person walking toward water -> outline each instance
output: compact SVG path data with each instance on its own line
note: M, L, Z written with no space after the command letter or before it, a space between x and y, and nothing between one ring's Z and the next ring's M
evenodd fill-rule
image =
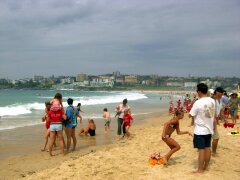
M169 146L170 150L167 154L163 156L164 164L166 164L169 160L172 155L179 150L180 150L180 146L172 137L171 139L171 135L176 129L177 134L180 135L184 134L188 134L192 136L192 134L188 131L181 131L179 125L179 120L184 118L184 114L183 110L177 110L174 114L174 118L164 124L162 135L162 140Z
M128 113L131 114L130 106L127 105L127 101L128 103L127 99L124 99L122 103L121 105L120 103L120 105L116 107L116 111L118 115L118 120L117 118L118 124L118 129L117 134L120 139L120 135L122 134L122 126L123 122L124 110L127 109L129 110Z
M109 113L107 108L104 108L103 111L103 116L105 123L105 132L109 131L110 129L110 124L111 120L110 113Z
M194 147L198 149L198 168L197 173L202 173L206 170L208 170L208 167L211 156L211 139L212 135L214 132L214 125L216 125L216 123L214 123L215 117L215 100L210 97L208 97L208 87L205 83L201 83L197 85L197 93L199 97L199 99L194 103L192 108L189 114L190 117L194 117L194 137L193 141Z

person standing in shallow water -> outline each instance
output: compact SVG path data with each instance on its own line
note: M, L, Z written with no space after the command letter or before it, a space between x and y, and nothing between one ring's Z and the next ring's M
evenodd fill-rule
M122 133L122 127L123 121L124 111L127 110L128 110L128 113L131 114L130 106L127 105L128 102L127 99L124 99L122 103L121 105L120 103L120 105L116 107L116 111L118 116L117 122L118 120L118 127L117 134L119 138Z
M110 131L110 124L111 120L110 113L109 113L107 108L104 108L103 111L103 116L105 123L105 132Z

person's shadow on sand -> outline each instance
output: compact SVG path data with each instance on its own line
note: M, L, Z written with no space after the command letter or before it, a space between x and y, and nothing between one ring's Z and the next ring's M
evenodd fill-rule
M194 159L196 160L193 160L191 164L194 168L195 169L199 168L198 167L198 159ZM210 166L215 163L215 161L212 157L209 163L209 167Z
M169 160L167 163L168 166L179 164L183 163L183 162L186 157L186 155L184 155L180 156L174 157L170 159Z

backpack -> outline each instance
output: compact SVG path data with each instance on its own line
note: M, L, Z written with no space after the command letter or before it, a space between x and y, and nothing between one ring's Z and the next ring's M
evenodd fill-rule
M76 126L77 126L77 115L75 110L73 106L69 106L69 108L70 108L72 113L73 125Z

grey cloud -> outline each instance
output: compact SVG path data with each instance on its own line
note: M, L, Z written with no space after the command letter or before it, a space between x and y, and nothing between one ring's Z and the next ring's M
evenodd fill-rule
M109 72L117 69L127 73L149 74L153 73L179 75L195 74L236 76L240 75L239 68L240 28L239 15L240 3L236 0L225 1L221 0L201 1L191 0L149 1L145 0L127 1L128 0L118 1L107 0L103 1L89 0L59 0L37 1L25 0L21 1L0 1L0 21L2 25L0 29L0 76L19 77L22 73L17 70L19 60L23 66L32 69L27 75L31 75L35 72L39 74L57 74L62 73L73 74L79 71L94 74ZM66 62L72 62L70 73L65 69ZM50 67L57 65L57 69L46 68L45 63ZM212 67L201 64L216 65L217 72ZM9 71L8 67L12 67L15 71ZM235 66L228 66L228 62ZM10 65L6 63L14 62ZM79 67L74 66L79 63ZM201 68L205 70L203 74Z

